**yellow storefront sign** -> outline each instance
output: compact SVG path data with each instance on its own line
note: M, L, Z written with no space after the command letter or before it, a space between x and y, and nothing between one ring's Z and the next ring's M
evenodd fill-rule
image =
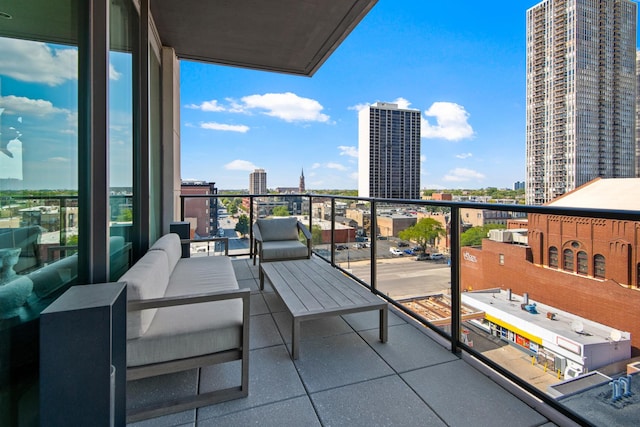
M521 329L507 323L502 320L491 315L485 313L485 318L489 321L500 326L509 330L525 338L526 338L535 343L542 345L542 339L527 332Z

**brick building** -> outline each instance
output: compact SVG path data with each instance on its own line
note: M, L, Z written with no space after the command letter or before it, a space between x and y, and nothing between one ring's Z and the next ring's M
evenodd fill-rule
M538 214L531 214L528 221L527 244L509 242L503 238L484 239L481 248L463 247L461 255L461 286L464 291L495 288L510 289L517 294L527 293L530 298L611 327L631 332L633 356L640 355L640 324L637 320L640 303L640 258L638 253L640 237L640 221L621 221ZM599 178L547 204L558 207L594 208L604 206L616 210L638 210L640 186L640 178L612 179Z
M184 220L190 222L190 230L191 238L206 237L213 235L217 232L217 217L218 203L217 198L187 198L184 199ZM181 195L185 196L194 195L206 195L217 194L217 189L214 182L210 182L193 180L183 180L181 184Z

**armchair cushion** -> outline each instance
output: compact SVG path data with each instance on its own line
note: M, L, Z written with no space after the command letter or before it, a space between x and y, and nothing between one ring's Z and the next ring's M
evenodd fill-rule
M296 217L285 217L287 218L269 219L259 219L256 221L258 226L261 237L263 242L271 241L298 240L298 230L297 225L298 221Z
M274 260L291 259L304 258L308 256L308 248L298 240L285 240L287 241L278 240L276 241L266 241L262 243L262 250L261 254L264 261Z

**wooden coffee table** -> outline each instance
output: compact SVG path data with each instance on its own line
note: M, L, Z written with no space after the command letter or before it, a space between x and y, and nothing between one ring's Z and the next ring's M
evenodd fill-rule
M328 263L317 258L313 257L309 259L261 263L260 267L285 305L292 316L292 342L291 355L293 359L298 359L299 353L299 334L301 321L330 316L373 310L380 310L379 329L380 341L386 342L388 331L388 306L385 301Z

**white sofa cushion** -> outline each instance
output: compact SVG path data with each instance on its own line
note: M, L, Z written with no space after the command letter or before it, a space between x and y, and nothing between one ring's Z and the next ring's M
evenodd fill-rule
M207 257L198 257L181 259L171 274L167 290L164 296L190 295L226 290L234 290L239 289L232 263L230 258L225 256L209 256Z
M227 300L162 308L158 310L150 326L144 335L127 341L127 366L136 366L214 353L240 347L242 340L243 307L240 299ZM234 290L239 289L230 257L199 257L180 260L171 275L165 296L191 295L226 290Z
M127 283L127 300L137 300L163 297L166 291L169 279L170 273L168 266L169 262L165 251L161 250L149 251L122 276L117 281ZM149 309L128 312L127 317L127 335L128 339L137 338L146 333L158 309Z
M242 344L242 300L225 300L184 306L166 307L158 310L151 325L145 334L136 339L127 339L127 366L137 366L214 353L230 349L239 348Z
M298 240L297 217L285 217L287 218L265 219L258 219L257 222L263 242L276 240L278 241L289 240Z
M178 262L181 258L182 254L182 250L179 236L175 233L170 233L163 236L154 243L148 251L160 250L164 251L167 255L169 266L169 271L173 270Z

